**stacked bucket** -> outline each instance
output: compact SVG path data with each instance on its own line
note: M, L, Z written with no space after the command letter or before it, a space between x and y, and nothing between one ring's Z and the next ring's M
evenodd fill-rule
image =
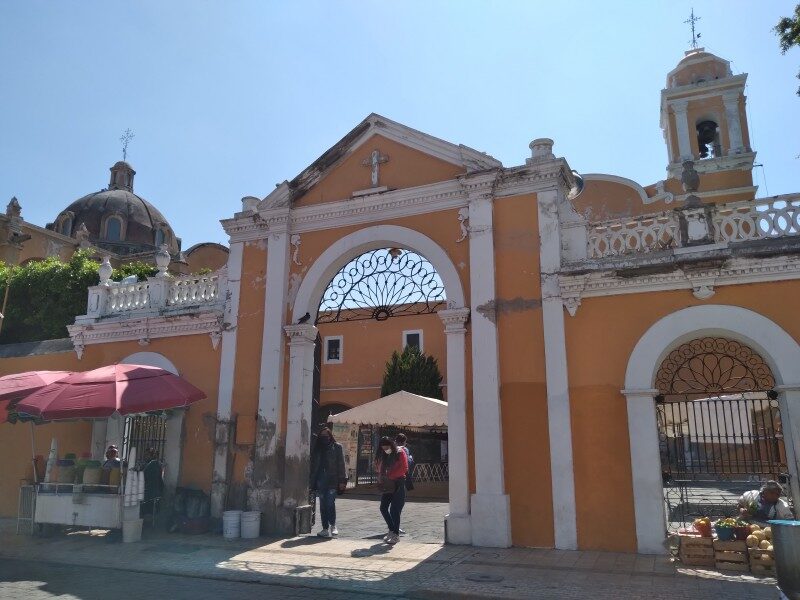
M229 510L223 513L223 537L226 539L235 539L239 538L248 539L253 539L259 537L260 531L261 511L253 511Z

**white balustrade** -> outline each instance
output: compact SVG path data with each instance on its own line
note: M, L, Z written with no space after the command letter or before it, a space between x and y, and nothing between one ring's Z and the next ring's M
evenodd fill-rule
M115 283L109 284L108 289L109 296L107 305L109 313L114 314L122 313L147 308L149 304L149 291L147 282L140 282L131 284Z
M588 228L588 258L599 258L639 253L646 253L669 249L678 245L679 237L679 222L677 216L674 212L666 212L653 215L638 216L592 224Z
M184 276L173 278L155 277L143 282L127 283L109 281L107 285L101 285L90 288L87 306L87 317L98 318L106 316L119 316L136 312L140 314L144 311L184 310L191 307L206 308L220 308L223 300L220 289L226 285L226 278L223 271L218 274L203 276Z
M219 277L215 275L213 276L195 276L176 278L170 285L167 298L167 306L190 306L211 303L215 302L219 295Z
M746 241L800 235L800 195L786 195L771 199L730 203L717 207L713 215L714 237L717 242L729 242Z

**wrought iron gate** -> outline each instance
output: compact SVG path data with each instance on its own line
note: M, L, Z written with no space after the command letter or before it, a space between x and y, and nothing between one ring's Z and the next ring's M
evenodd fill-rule
M662 364L656 378L656 386L661 393L655 397L665 501L670 530L684 526L700 515L713 517L732 516L738 513L737 499L745 491L758 488L762 481L773 479L780 481L788 492L788 468L779 404L771 371L758 354L739 342L722 338L702 338L684 344L669 354Z
M137 451L137 465L129 465L140 469L144 465L145 452L150 449L156 452L158 460L163 460L166 441L167 417L166 413L152 415L130 416L125 418L122 455L123 460L127 460L130 453L130 449L135 447Z

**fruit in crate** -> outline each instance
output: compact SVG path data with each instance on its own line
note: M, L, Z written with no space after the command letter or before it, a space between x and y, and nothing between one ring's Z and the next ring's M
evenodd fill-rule
M758 548L760 540L754 535L752 534L746 538L746 545L750 548Z
M766 527L763 531L767 540L771 540L772 538L772 534L771 527Z
M757 530L750 534L754 536L758 539L759 543L765 540L766 540L766 536L763 530Z
M771 546L768 540L761 540L758 547L763 550L767 550Z
M750 525L749 526L750 532L752 533L761 529L760 528L757 524L752 524Z

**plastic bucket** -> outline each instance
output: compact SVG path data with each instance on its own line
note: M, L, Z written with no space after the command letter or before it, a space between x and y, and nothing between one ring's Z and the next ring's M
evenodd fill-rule
M86 466L83 472L83 476L82 481L85 484L98 484L100 483L102 471L101 468L97 467Z
M141 541L143 519L134 519L136 520L123 521L122 524L123 542L128 543Z
M241 538L251 539L259 537L260 531L261 511L246 511L241 514Z
M792 599L800 598L800 521L794 520L769 520L772 531L772 541L774 548L774 554L778 585L785 596Z
M241 519L242 511L239 510L223 511L223 537L227 539L234 539L240 537L241 529Z

